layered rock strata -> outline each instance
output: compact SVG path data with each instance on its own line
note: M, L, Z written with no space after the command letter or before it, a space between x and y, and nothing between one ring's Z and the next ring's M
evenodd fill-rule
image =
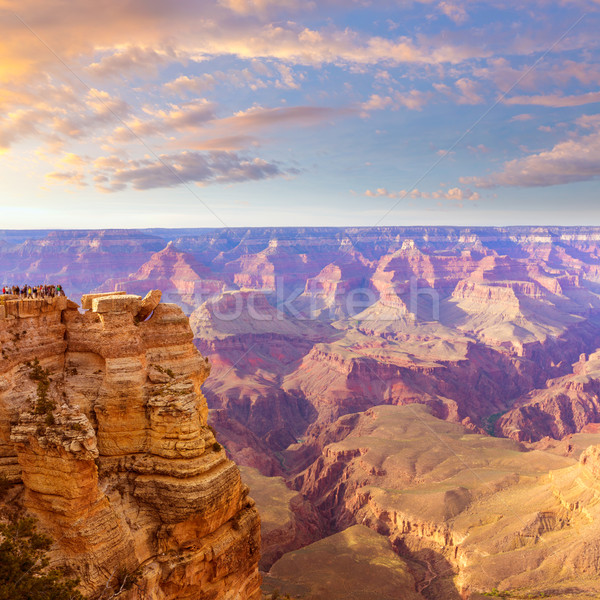
M258 566L260 538L259 515L235 464L229 460L207 423L208 409L200 387L210 372L210 364L196 351L187 318L176 304L161 304L155 292L144 299L130 294L93 295L82 298L83 312L65 298L33 300L5 299L0 316L0 472L16 485L22 483L24 505L56 539L52 560L68 567L81 578L83 591L92 595L105 587L118 588L126 576L137 583L118 598L158 600L193 599L255 600L260 597Z

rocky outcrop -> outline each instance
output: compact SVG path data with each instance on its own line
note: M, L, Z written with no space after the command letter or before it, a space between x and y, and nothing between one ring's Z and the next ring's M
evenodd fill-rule
M536 442L546 437L559 440L569 435L582 431L586 426L600 421L600 352L596 352L589 356L582 354L579 361L573 365L573 371L570 375L546 381L546 388L534 390L525 396L517 400L511 410L501 416L496 425L496 432L519 441Z
M527 452L515 441L470 434L462 426L436 420L424 406L400 407L382 406L342 418L322 431L318 442L323 446L319 457L293 480L296 488L317 507L332 531L345 531L359 523L387 537L398 554L405 559L416 582L416 591L429 599L481 599L493 589L515 590L514 597L566 598L573 587L583 597L596 597L600 549L597 533L600 485L600 446L592 446L583 452L579 461L539 451ZM278 575L277 562L269 575ZM287 576L296 583L302 576Z
M119 596L125 599L142 597L150 600L199 599L255 600L260 597L258 568L260 537L259 515L235 464L229 460L207 423L208 410L201 388L210 371L210 365L196 350L187 318L176 304L159 304L156 293L145 299L127 294L84 296L84 313L65 298L5 301L0 321L0 471L16 483L23 482L24 504L56 541L52 559L67 566L80 577L83 591L90 593L118 583L126 573L136 573L137 583L133 589Z

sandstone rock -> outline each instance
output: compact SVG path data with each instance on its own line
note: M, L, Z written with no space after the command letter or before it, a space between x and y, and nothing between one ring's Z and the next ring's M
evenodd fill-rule
M128 312L135 315L140 311L141 305L141 297L135 295L126 294L122 295L110 295L92 299L92 311L99 314L118 312Z
M85 299L86 313L77 312L66 298L8 301L5 306L15 319L0 321L0 344L4 352L0 358L0 470L11 482L23 481L23 504L56 540L51 561L67 566L80 577L82 590L92 595L105 588L111 573L140 571L137 587L118 596L126 600L142 597L154 600L189 598L259 600L260 520L235 464L229 460L206 422L208 411L201 387L211 368L196 350L187 318L177 305L159 304L153 294L154 311L150 319L135 324L142 303L139 296L113 294Z
M600 479L600 446L590 446L583 452L580 458L580 464L588 469L592 474L592 475L598 479Z
M499 419L496 428L497 432L519 441L536 442L547 436L558 440L581 431L587 426L600 422L600 350L588 355L581 354L578 362L573 364L571 374L548 380L545 387L533 390L526 395L516 400L510 410Z
M578 465L574 459L538 451L526 452L515 441L468 433L462 426L434 419L424 406L408 407L378 407L346 417L324 429L315 444L324 448L310 466L299 474L293 484L329 521L330 530L341 531L357 522L387 536L393 547L410 562L418 587L428 598L470 598L494 588L517 591L514 596L549 596L557 600L568 597L568 590L576 587L579 595L596 597L599 548L597 529L600 507L597 500L600 489L600 445L585 450ZM270 576L289 582L306 584L305 572L313 571L298 552L285 556L272 567ZM325 584L338 576L338 571L319 573L325 566L317 565L313 573ZM554 592L546 593L550 581ZM312 553L311 545L302 552Z
M161 290L150 290L147 295L143 298L140 310L137 315L137 319L140 321L144 321L149 317L160 302L162 295Z
M85 310L92 310L92 304L95 299L109 296L120 295L124 295L127 293L124 291L114 291L112 292L99 293L89 294L83 294L81 301L81 308Z

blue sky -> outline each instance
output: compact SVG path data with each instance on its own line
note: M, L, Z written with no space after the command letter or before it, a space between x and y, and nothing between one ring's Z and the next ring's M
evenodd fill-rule
M599 0L529 1L425 0L418 1L264 0L88 2L0 0L0 228L269 226L274 225L422 225L599 224L600 126Z

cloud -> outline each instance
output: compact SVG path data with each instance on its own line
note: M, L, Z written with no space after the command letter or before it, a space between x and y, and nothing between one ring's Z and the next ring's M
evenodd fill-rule
M172 81L165 84L164 87L168 92L176 94L202 94L220 85L238 88L248 88L254 91L265 88L271 85L280 88L299 89L300 85L297 76L291 68L284 64L275 64L273 71L261 62L252 60L252 69L247 68L224 71L219 70L197 76L191 76L183 75Z
M144 137L165 134L170 134L175 131L180 132L187 132L195 129L214 119L216 106L215 104L204 99L200 99L179 106L171 105L170 110L156 110L146 107L145 112L153 118L147 120L136 118L127 122L123 125L116 128L112 140L119 142L129 141L138 137Z
M234 152L218 152L200 153L188 151L171 155L163 154L156 160L149 159L124 161L118 157L103 157L94 162L95 180L99 191L109 192L122 190L129 186L136 190L145 190L154 188L171 187L190 182L201 184L230 183L237 183L298 174L297 169L282 169L278 163L268 162L260 158L246 158Z
M338 116L353 113L352 109L346 108L336 108L317 106L302 106L267 108L257 106L245 111L239 111L232 116L219 120L216 125L228 127L233 130L245 130L245 131L284 126L307 126L316 125Z
M478 94L479 84L467 78L461 78L454 83L460 93L456 101L460 104L473 105L482 103L484 100L482 96Z
M460 78L454 82L455 89L443 83L434 83L433 86L436 91L446 96L458 104L463 105L473 105L483 103L484 99L479 93L480 84L467 78Z
M510 122L522 122L526 121L531 120L534 118L532 114L522 113L524 114L519 114L512 117L511 116Z
M535 92L546 86L552 85L562 88L568 87L575 82L585 86L600 85L600 65L583 62L575 62L571 60L547 60L536 65L534 70L529 63L519 67L512 66L508 59L503 57L495 57L487 60L487 66L473 68L473 75L478 78L492 81L501 92L508 93L518 81L517 89Z
M407 198L412 199L435 200L446 200L459 202L468 201L477 201L481 198L480 194L469 189L455 187L444 190L428 193L417 189L410 190L389 191L385 188L378 188L373 191L368 189L364 194L368 197L382 197L399 200Z
M412 90L407 92L395 92L391 95L387 96L381 96L377 94L372 94L368 101L363 103L361 106L363 116L366 116L370 111L389 109L394 110L398 110L403 107L412 110L421 110L431 97L431 92L424 92L417 90Z
M181 0L175 3L107 0L100 2L80 0L75 11L67 0L48 0L42 4L36 0L3 0L0 10L9 15L2 22L2 36L0 40L0 81L8 82L42 80L48 75L64 76L64 68L46 48L50 47L65 62L99 77L113 77L134 72L143 75L153 76L158 68L174 63L185 64L219 56L236 56L243 59L276 60L287 64L308 65L336 64L340 66L422 64L457 64L470 58L491 56L489 50L468 40L445 41L439 38L371 35L343 26L338 28L330 24L320 28L312 28L290 20L264 22L256 18L255 9L273 7L277 9L298 6L304 13L307 5L296 0L230 0L222 3ZM32 32L45 42L40 44ZM22 21L9 14L14 11Z
M224 137L212 138L201 140L196 138L190 139L177 140L170 144L170 147L184 148L192 150L213 151L229 151L242 150L252 146L257 146L258 142L255 137L244 135L233 135Z
M438 7L441 11L443 13L457 24L463 24L468 19L468 15L466 12L464 7L458 4L451 2L444 1L439 3Z
M363 103L361 107L364 111L368 112L376 110L382 110L393 107L395 103L391 96L381 96L378 94L372 94L368 101Z
M279 12L283 10L291 10L296 11L300 9L305 10L311 10L315 8L316 3L303 0L219 0L219 3L234 12L243 15L250 15L258 13L264 14L275 9Z
M600 92L590 92L582 94L565 96L561 94L553 94L530 96L516 96L504 99L504 103L510 105L533 105L549 107L568 107L579 106L591 103L596 103L600 102Z
M214 89L218 82L216 74L206 73L199 76L191 76L183 75L174 80L164 84L164 88L169 92L174 94L181 95L187 93L202 94L210 90Z
M489 148L483 144L480 144L476 146L470 146L472 145L467 146L468 150L475 154L486 154L490 152L490 148Z
M579 125L593 131L585 135L575 135L570 139L558 143L552 149L509 161L504 164L502 171L486 177L471 177L461 178L461 183L472 184L484 188L503 186L515 186L526 187L549 186L584 181L594 180L600 177L600 118L596 115L583 117L577 121Z
M50 182L71 185L81 188L85 187L88 185L83 174L80 171L74 170L72 171L57 171L46 174L46 179Z
M0 120L0 149L9 149L15 142L27 137L40 134L39 126L45 122L51 115L50 111L33 109L31 110L19 109L7 115L4 119Z
M101 90L92 89L80 98L74 95L69 87L63 86L61 88L49 87L47 97L37 100L33 95L29 100L31 108L19 108L7 113L5 118L0 121L0 148L8 148L13 144L29 137L37 137L56 144L62 139L74 139L108 125L116 123L131 111L127 103Z
M122 49L118 49L112 53L102 57L99 61L91 64L86 68L87 72L97 77L127 77L134 73L139 75L156 76L159 67L174 62L186 63L190 58L186 53L170 48L156 48L131 45Z
M295 77L293 72L291 68L284 64L280 64L276 66L276 67L281 77L277 83L277 87L293 89L299 89L300 85Z

